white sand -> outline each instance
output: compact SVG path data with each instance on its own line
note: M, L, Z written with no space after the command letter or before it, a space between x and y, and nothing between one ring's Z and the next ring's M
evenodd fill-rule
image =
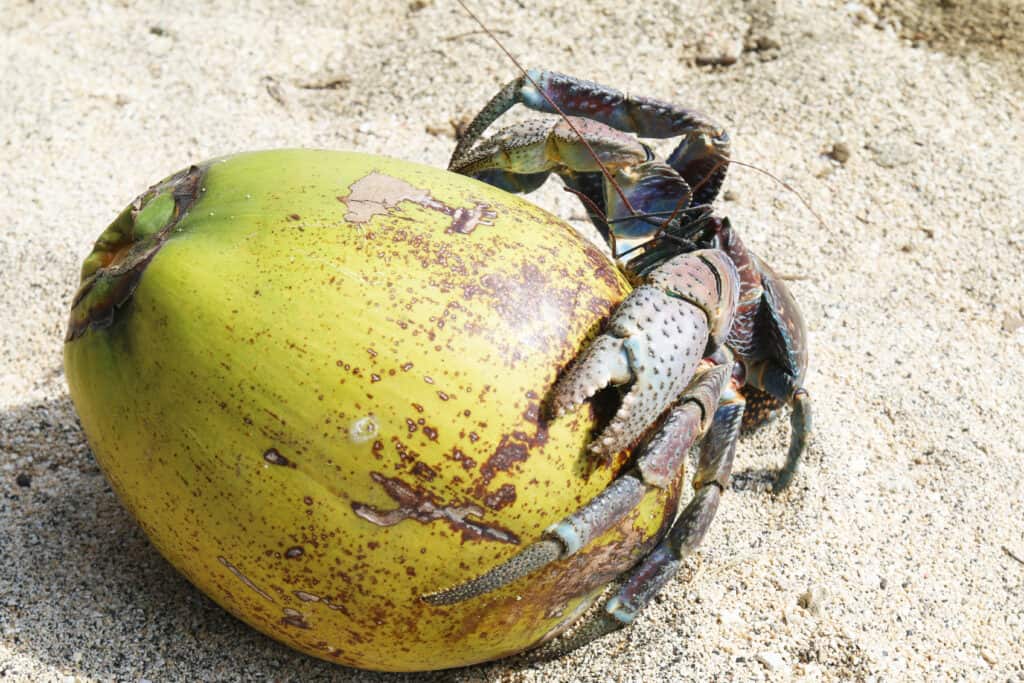
M1019 2L939 3L879 2L880 20L868 8L831 3L724 2L650 2L632 13L620 1L477 4L484 19L527 65L552 68L704 109L729 126L738 159L769 169L804 192L829 224L826 230L787 192L759 173L734 167L722 207L759 253L789 277L811 330L816 439L793 491L776 500L764 491L764 470L779 463L789 432L783 421L742 442L734 484L700 553L631 629L553 663L513 661L411 679L471 681L858 679L911 680L1024 680L1024 331L1021 293L1024 252L1024 71ZM158 555L108 489L77 427L61 371L61 339L79 264L101 230L141 188L192 161L246 149L293 146L365 150L443 166L452 147L449 120L474 113L516 70L451 2L249 3L241 9L188 9L189 3L34 3L11 0L0 14L0 262L5 276L0 305L0 677L9 680L406 680L343 669L299 655L252 631L202 596ZM734 52L760 38L776 39L779 48L742 54L732 67L695 67L696 55ZM578 218L583 212L555 189L541 199ZM842 166L823 154L839 142L851 155Z

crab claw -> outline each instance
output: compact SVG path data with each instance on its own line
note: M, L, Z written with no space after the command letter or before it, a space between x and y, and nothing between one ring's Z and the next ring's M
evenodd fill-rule
M542 537L502 564L469 581L421 597L432 605L449 605L497 590L551 563L571 556L618 523L638 505L648 487L667 488L681 473L681 463L693 442L707 430L724 386L731 375L731 364L694 373L702 358L723 343L731 325L738 294L738 276L732 261L719 250L707 250L676 256L651 273L646 283L633 291L612 317L606 331L598 336L554 387L553 408L558 416L571 411L605 386L631 384L616 415L591 447L596 454L611 455L634 444L669 407L679 403L661 425L659 433L646 444L635 467L621 475L587 504L547 529ZM709 477L718 471L701 471L699 477Z
M720 252L709 250L679 256L666 263L649 276L647 283L635 289L614 313L605 331L597 337L555 385L551 400L556 418L572 411L606 386L629 386L619 408L611 421L590 446L591 453L606 459L635 444L679 396L688 383L701 359L721 343L729 328L738 291L738 283L733 266Z

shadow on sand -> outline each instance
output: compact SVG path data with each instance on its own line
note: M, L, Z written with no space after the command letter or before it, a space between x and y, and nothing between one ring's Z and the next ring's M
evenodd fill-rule
M163 559L115 497L88 448L68 396L58 400L19 406L0 412L0 554L0 632L5 645L52 671L104 680L248 680L355 681L450 681L487 678L487 667L421 675L373 674L323 662L293 651L252 630L205 597ZM0 678L31 678L30 663L0 661Z

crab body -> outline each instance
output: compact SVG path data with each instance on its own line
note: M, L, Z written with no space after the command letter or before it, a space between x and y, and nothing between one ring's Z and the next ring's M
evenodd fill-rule
M727 486L740 429L758 427L785 405L792 406L792 439L786 462L775 482L776 493L789 485L811 432L809 399L803 385L807 364L804 323L792 296L775 272L746 247L727 219L715 216L711 206L723 182L729 159L729 136L701 113L654 99L629 96L605 86L549 71L529 71L503 88L470 123L453 154L449 168L514 192L530 192L554 173L576 194L636 288L611 317L604 331L586 348L554 387L551 398L556 418L566 416L607 386L620 387L620 408L589 447L596 457L606 462L634 446L634 467L614 480L602 495L547 530L530 548L471 581L424 597L428 601L445 605L484 595L584 548L588 540L626 515L644 490L678 486L686 453L696 443L700 448L693 480L694 496L656 547L619 581L618 593L559 650L577 646L627 624L675 573L685 556L701 542ZM516 104L562 117L554 123L532 119L480 139L486 128ZM662 162L640 138L682 138L673 153Z

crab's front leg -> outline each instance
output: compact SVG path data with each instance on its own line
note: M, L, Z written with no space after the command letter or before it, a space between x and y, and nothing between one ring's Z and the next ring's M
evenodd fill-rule
M550 563L571 556L620 521L636 507L649 487L670 488L680 478L686 453L714 421L720 396L731 379L731 363L698 369L704 357L716 349L728 335L738 295L738 275L727 255L717 250L705 250L677 256L652 273L646 283L636 288L612 316L606 331L595 340L553 388L553 402L559 412L570 411L608 385L629 386L618 412L592 446L598 456L609 456L638 442L667 410L673 409L663 431L650 440L633 467L583 508L550 527L540 539L509 560L470 582L424 597L433 604L451 604L494 591ZM699 502L695 514L702 520L698 537L684 533L692 546L697 543L715 510ZM697 476L718 481L719 464L702 467Z
M463 133L451 157L449 170L457 170L464 165L476 142L488 127L518 103L536 111L585 118L643 138L683 138L668 160L668 165L678 173L694 191L693 202L700 204L710 204L717 195L726 174L730 144L727 132L703 113L657 99L630 95L606 86L557 72L531 69L524 75L506 84L476 116Z

